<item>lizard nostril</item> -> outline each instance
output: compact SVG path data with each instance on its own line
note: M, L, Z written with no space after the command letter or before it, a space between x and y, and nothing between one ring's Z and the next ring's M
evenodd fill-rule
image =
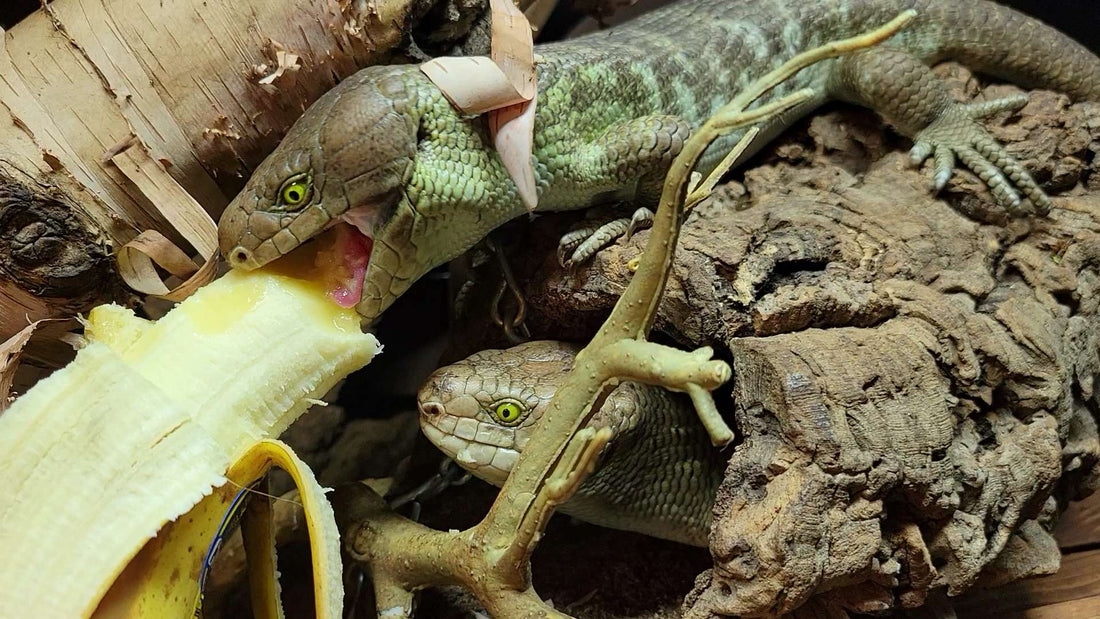
M445 410L442 404L434 401L425 402L419 403L420 414L428 418L442 416Z
M239 268L248 262L251 257L249 252L243 248L238 248L230 255L229 262L230 266L234 268Z

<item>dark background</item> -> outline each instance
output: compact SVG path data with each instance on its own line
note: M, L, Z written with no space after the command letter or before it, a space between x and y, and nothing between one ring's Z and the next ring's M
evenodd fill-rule
M1096 0L1004 0L999 3L1014 7L1023 12L1039 18L1068 34L1100 55L1100 3ZM947 0L967 2L972 0Z
M1012 6L1024 12L1035 16L1069 34L1095 51L1100 54L1100 0L999 0L1003 4ZM9 28L31 12L40 6L40 0L0 0L0 27ZM572 24L563 22L576 22L576 16L568 11L559 11L554 24L548 24L548 29L557 32L566 32ZM973 0L943 0L949 2L969 2ZM143 0L149 2L157 2L161 0ZM732 4L738 0L729 0ZM229 2L234 0L220 0Z
M40 6L39 0L0 0L0 26L7 29L16 23L25 16Z

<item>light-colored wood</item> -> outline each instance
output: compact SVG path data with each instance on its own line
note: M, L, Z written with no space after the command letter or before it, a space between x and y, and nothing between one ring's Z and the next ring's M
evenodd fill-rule
M0 287L0 342L37 319L73 314L98 301L125 299L112 263L118 249L145 231L157 231L191 256L208 257L212 252L212 227L207 223L202 234L194 230L195 217L180 218L171 196L188 195L215 219L252 169L274 146L302 111L340 79L384 57L402 38L412 0L370 0L362 3L327 0L242 0L211 2L203 0L54 0L1 35L0 46L0 206L19 209L20 218L7 217L1 238L17 239L21 249L42 240L66 245L53 253L9 250ZM150 155L141 175L154 181L143 188L116 155L124 145L137 144ZM296 68L268 81L289 54L296 56Z
M1055 535L1064 553L1076 549L1089 549L1100 548L1100 491L1082 501L1074 503L1067 509L1055 530ZM1099 610L1096 616L1100 616Z
M1056 605L1061 605L1080 600L1100 600L1100 550L1070 553L1064 556L1061 569L1054 575L1023 581L993 590L976 592L956 600L955 607L960 619L985 617L1026 616L1030 617L1039 615L1011 615L1034 609ZM1092 615L1080 615L1095 619L1100 618L1100 604ZM1043 614L1043 618L1061 615Z
M1100 615L1100 595L1030 609L1017 613L1009 613L1001 615L997 619L1097 619Z

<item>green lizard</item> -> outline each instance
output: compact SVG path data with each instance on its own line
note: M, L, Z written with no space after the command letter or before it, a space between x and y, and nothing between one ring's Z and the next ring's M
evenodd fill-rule
M1015 214L1047 211L1051 202L1029 174L973 119L1024 104L1023 97L966 105L955 102L927 65L945 59L956 59L977 70L1030 86L1052 88L1078 99L1100 100L1100 58L1059 32L1014 11L984 0L685 0L617 28L536 48L538 84L533 157L540 211L571 210L614 201L653 206L667 168L690 132L748 83L803 50L884 24L904 9L916 9L918 19L880 47L814 65L776 89L764 102L802 88L812 88L815 96L796 109L768 123L755 143L757 148L828 99L850 101L875 109L915 143L910 154L915 164L934 156L934 187L943 188L958 160L980 176L1003 206ZM502 224L527 212L488 137L485 119L459 114L415 65L369 67L345 80L307 110L223 214L219 228L221 250L233 268L257 269L340 221L351 223L363 236L346 251L345 301L373 320L426 271L461 254ZM563 240L563 254L582 260L595 249L574 236ZM713 167L739 134L715 142L700 167Z
M592 428L610 427L614 434L597 468L560 511L593 523L700 546L707 546L713 500L723 477L726 456L714 448L687 395L656 386L627 381L617 386L587 424ZM421 427L425 435L442 451L479 478L499 486L503 484L533 430L571 368L579 347L556 341L534 341L503 350L486 350L438 370L427 379L418 394Z

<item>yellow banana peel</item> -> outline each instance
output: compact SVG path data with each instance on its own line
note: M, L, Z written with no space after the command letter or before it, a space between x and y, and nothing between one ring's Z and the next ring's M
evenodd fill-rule
M191 615L200 616L202 608L202 586L217 546L227 539L235 516L240 516L247 551L253 615L265 619L283 617L276 574L271 496L254 489L253 484L274 466L287 470L298 487L311 543L317 619L339 619L342 600L342 570L339 551L339 539L332 510L311 471L288 446L278 440L266 439L255 443L226 473L227 483L216 489L182 517L165 525L153 540L149 541L115 581L93 615L97 619L109 617L166 617ZM247 510L243 514L232 508L247 503Z
M338 539L331 510L311 472L286 446L272 439L344 376L367 363L379 349L376 339L361 332L355 311L340 309L317 287L286 275L263 272L232 273L205 287L154 323L114 305L93 309L86 328L87 344L72 362L18 398L0 418L0 550L0 617L192 616L200 602L199 582L212 545L226 529L226 509L273 464L289 471L300 488L313 546L318 617L339 617L341 601ZM280 617L270 531L264 530L266 508L244 518L250 566L265 567L250 577L257 616Z

